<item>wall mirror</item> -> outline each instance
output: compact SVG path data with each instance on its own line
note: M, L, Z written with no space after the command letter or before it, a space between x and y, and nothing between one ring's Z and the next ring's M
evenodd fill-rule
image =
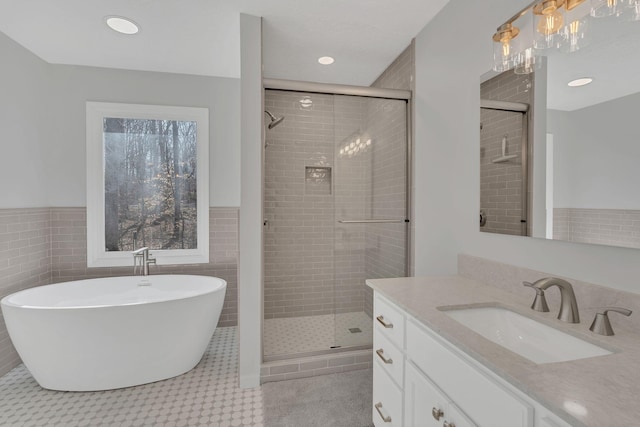
M559 0L533 3L499 26L494 37L494 70L481 78L480 165L480 231L577 242L636 248L640 245L640 0Z

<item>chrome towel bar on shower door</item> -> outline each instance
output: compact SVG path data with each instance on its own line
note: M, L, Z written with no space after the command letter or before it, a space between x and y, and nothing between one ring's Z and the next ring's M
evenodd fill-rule
M409 222L408 220L404 219L364 219L362 220L339 220L338 223L346 224L367 223L400 223Z

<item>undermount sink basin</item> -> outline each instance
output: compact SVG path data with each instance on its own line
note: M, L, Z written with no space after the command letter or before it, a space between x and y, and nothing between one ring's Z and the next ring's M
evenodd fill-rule
M480 307L452 309L444 307L439 309L453 319L488 339L538 364L566 361L613 354L610 351L505 308L499 307Z

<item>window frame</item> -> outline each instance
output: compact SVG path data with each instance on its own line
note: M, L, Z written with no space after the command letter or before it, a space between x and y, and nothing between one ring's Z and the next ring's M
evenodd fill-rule
M106 251L105 226L105 199L104 176L105 167L104 148L103 121L105 117L159 120L196 121L197 170L196 174L197 190L196 210L197 214L197 249L173 249L169 250L151 249L158 265L209 263L209 108L97 102L87 101L86 106L86 143L87 207L87 267L104 267L133 266L133 257L130 251Z

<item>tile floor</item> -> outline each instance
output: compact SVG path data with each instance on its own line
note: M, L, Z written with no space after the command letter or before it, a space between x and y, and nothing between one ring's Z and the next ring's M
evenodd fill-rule
M372 320L365 312L355 312L333 315L325 315L285 318L266 319L264 325L264 353L266 357L277 355L287 355L327 350L336 345L344 347L370 345L372 344ZM348 328L358 328L362 331L358 333L351 333Z
M60 392L41 389L23 365L18 366L0 379L0 426L20 427L25 426L111 426L204 426L217 427L240 426L264 426L262 388L240 389L237 385L237 351L235 326L217 329L202 360L196 368L181 376L158 382L130 388L97 392Z

